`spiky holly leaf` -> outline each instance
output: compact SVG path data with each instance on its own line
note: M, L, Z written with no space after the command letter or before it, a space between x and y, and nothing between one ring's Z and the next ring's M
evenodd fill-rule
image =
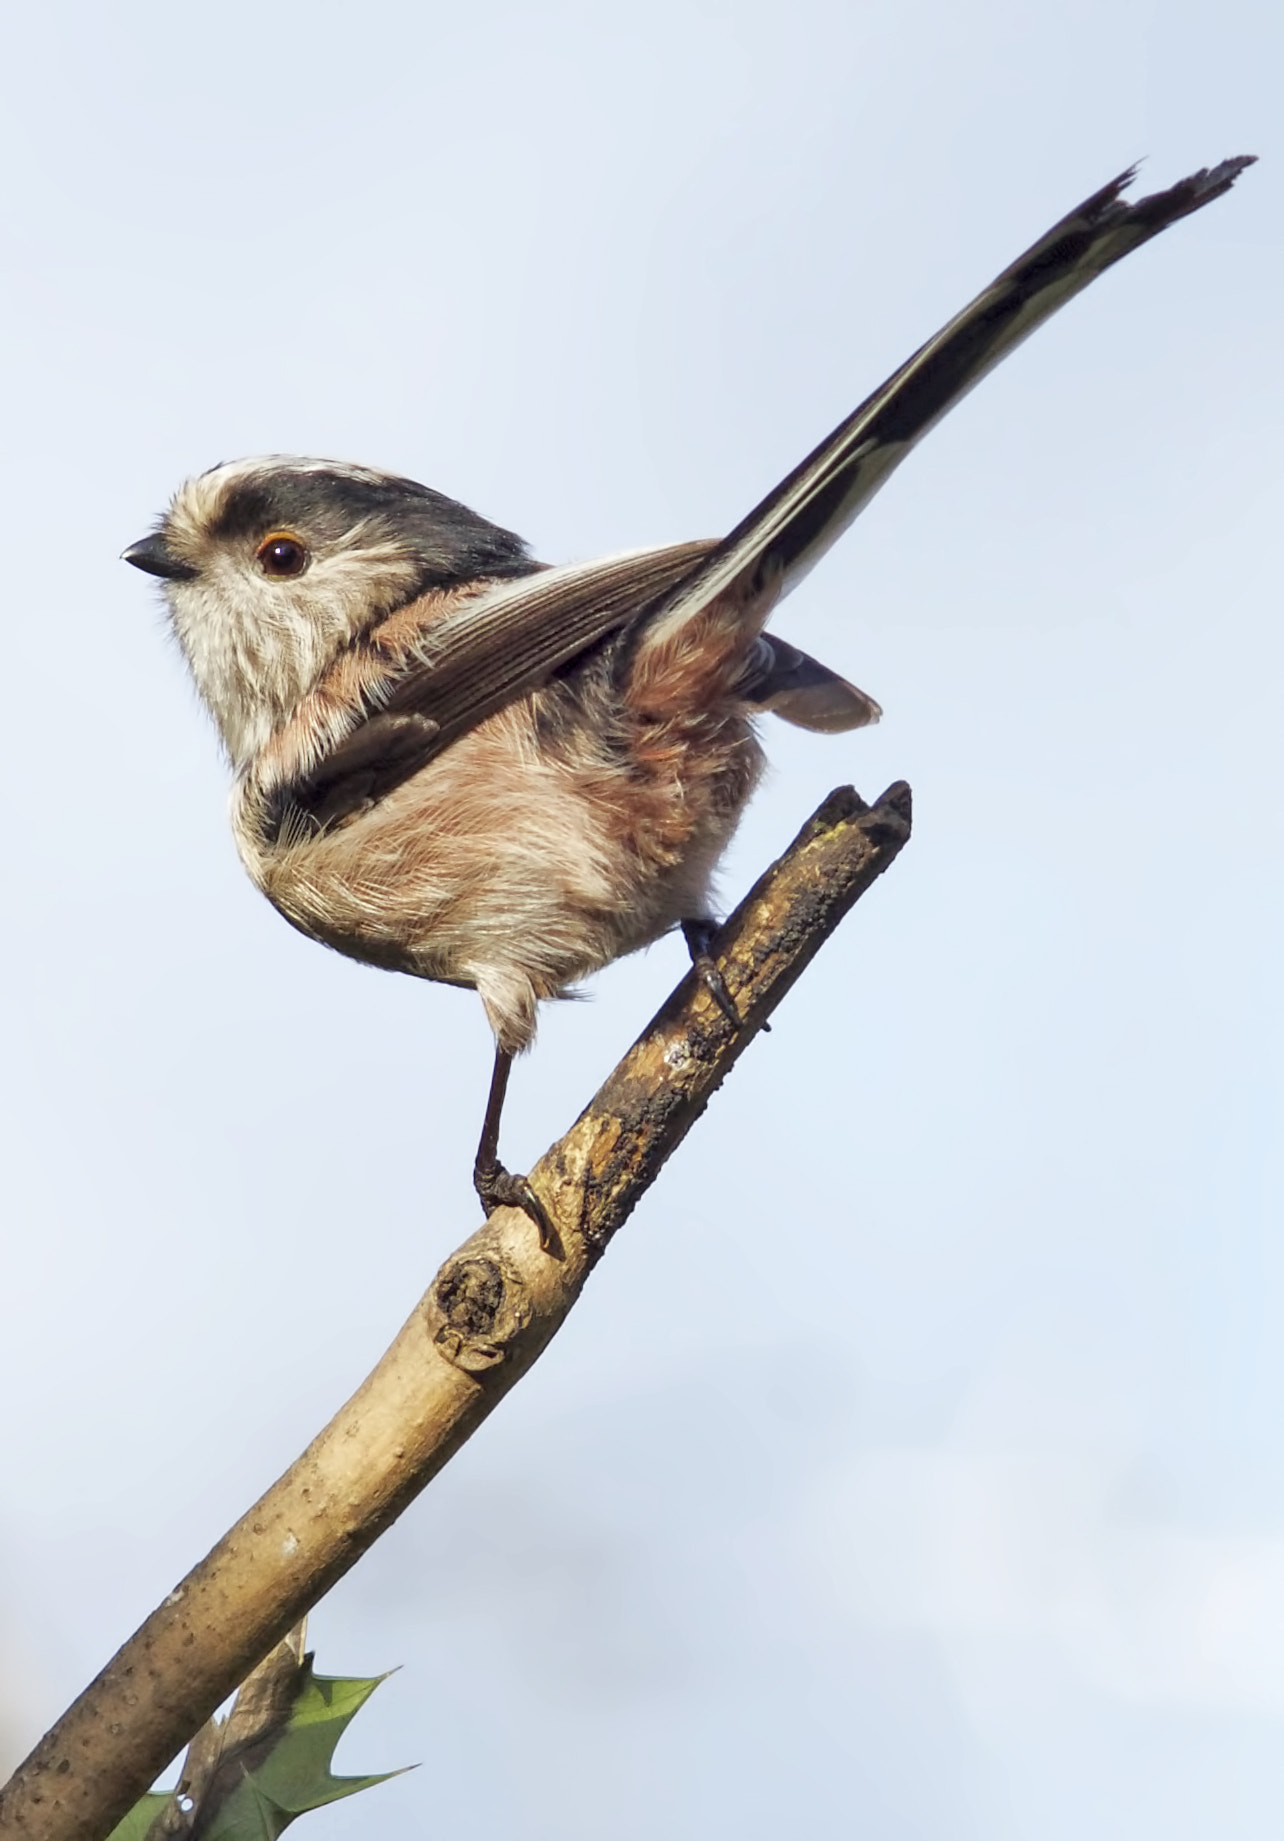
M345 1728L385 1677L333 1678L313 1674L310 1655L297 1662L283 1655L271 1679L247 1682L226 1721L212 1721L192 1744L178 1790L170 1795L151 1793L115 1828L109 1841L160 1841L163 1836L185 1837L189 1841L275 1841L299 1815L348 1796L399 1773L338 1777L330 1769L334 1749Z

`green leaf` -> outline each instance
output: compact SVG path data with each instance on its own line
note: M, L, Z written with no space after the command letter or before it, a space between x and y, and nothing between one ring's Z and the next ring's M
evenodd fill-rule
M275 1841L298 1816L386 1780L400 1772L338 1777L330 1770L334 1749L349 1723L385 1677L337 1678L314 1675L311 1655L299 1662L285 1656L276 1666L276 1677L252 1705L252 1679L227 1718L204 1728L189 1751L178 1790L171 1795L147 1794L111 1834L110 1841L146 1841L161 1812L168 1809L177 1825L168 1831L198 1841Z
M330 1769L333 1752L346 1727L386 1676L367 1678L334 1678L314 1675L308 1661L292 1712L279 1739L255 1770L245 1774L244 1789L253 1795L253 1807L274 1808L285 1818L277 1828L224 1828L221 1824L208 1830L209 1841L241 1841L241 1835L276 1837L294 1816L343 1798L400 1773L392 1772L359 1776L334 1777ZM235 1794L227 1804L229 1810L238 1799Z

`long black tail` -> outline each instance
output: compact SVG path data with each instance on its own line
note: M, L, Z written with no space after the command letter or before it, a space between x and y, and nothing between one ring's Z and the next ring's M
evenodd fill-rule
M1057 310L1112 265L1181 218L1223 195L1256 156L1243 156L1196 173L1163 191L1130 203L1121 196L1136 174L1130 168L1057 223L848 417L660 603L649 625L652 640L700 610L752 568L765 586L775 578L786 594L836 541L917 442L999 362Z

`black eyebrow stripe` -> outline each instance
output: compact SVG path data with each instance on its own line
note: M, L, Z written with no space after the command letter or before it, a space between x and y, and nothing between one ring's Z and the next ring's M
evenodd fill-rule
M215 542L258 542L274 530L290 531L312 546L339 542L360 525L382 526L387 539L421 564L416 592L479 578L508 579L536 569L521 538L435 490L398 476L363 477L335 468L290 469L287 465L233 480L209 529Z

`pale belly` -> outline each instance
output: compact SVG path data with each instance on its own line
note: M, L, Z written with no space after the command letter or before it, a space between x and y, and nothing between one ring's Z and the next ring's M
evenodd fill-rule
M243 860L254 881L290 922L311 937L365 963L478 990L500 1045L516 1053L533 1038L537 1004L663 934L680 921L709 914L709 882L757 773L757 748L749 737L745 771L736 775L737 798L698 799L678 776L661 785L531 751L514 720L498 719L464 737L414 779L335 830L293 845L264 847L245 823L234 825Z

